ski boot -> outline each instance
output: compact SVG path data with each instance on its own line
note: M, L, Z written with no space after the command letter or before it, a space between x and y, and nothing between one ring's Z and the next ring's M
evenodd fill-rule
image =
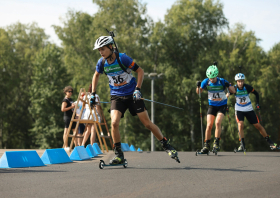
M274 151L275 150L280 149L279 146L278 147L276 143L272 143L274 144L270 144L270 149Z
M244 149L243 150L243 146L241 142L240 141L240 146L236 149L235 147L234 152L234 153L239 152L246 152L246 148ZM244 143L243 142L243 144L244 144Z
M178 154L176 150L170 145L170 140L168 140L165 138L161 141L162 147L169 155L172 159L175 159L179 164L180 162L178 156Z
M111 160L110 161L109 165L112 165L123 164L125 159L124 158L123 151L122 153L121 147L115 147L114 152L115 150L115 157Z
M274 151L275 150L280 149L278 145L277 147L277 144L272 141L269 137L268 135L266 138L265 136L265 138L268 143L270 147L270 149Z
M209 142L211 140L207 141L204 143L204 147L200 150L202 151L197 150L196 153L196 157L197 155L201 155L205 154L209 155L209 153L210 147Z
M215 138L213 146L213 151L212 149L213 153L215 153L216 156L217 154L217 152L220 151L219 141L220 139L219 138Z

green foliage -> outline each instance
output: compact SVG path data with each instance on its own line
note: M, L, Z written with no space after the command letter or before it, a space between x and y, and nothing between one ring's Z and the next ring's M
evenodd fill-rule
M2 135L3 147L8 148L30 148L32 136L30 134L28 130L31 128L32 122L31 116L28 111L28 107L30 106L29 95L29 86L31 85L32 67L32 63L35 54L39 49L44 47L47 42L48 36L45 35L43 29L39 28L35 22L29 25L25 25L20 23L16 23L6 28L5 30L1 29L1 47L6 50L1 50L1 53L4 53L0 62L4 61L2 66L6 69L2 74L3 68L1 71L1 75L5 81L1 90L6 91L1 98L2 105L2 114L4 115L2 119Z
M40 50L35 58L34 63L33 70L32 83L30 87L30 98L31 104L29 108L29 112L34 120L33 127L30 131L34 137L33 142L34 147L47 148L55 148L59 147L63 144L62 140L63 132L63 122L61 109L62 97L62 88L70 81L70 77L67 74L66 69L63 65L62 58L63 58L61 49L54 45L47 45L44 49Z

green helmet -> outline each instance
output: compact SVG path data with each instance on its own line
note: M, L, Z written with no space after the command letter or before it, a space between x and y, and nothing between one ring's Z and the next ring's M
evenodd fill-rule
M219 71L217 67L218 66L213 65L211 66L209 66L206 72L206 76L209 78L214 78L218 76Z

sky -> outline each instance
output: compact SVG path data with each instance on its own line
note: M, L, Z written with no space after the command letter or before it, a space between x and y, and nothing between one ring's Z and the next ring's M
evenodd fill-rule
M37 22L40 28L44 28L46 33L50 36L50 41L60 44L60 41L56 35L53 28L50 26L55 25L61 25L61 18L64 18L66 13L70 9L77 11L83 11L92 14L96 13L98 9L97 5L92 3L92 0L0 0L0 27L5 27L17 22L26 23ZM262 40L260 43L261 47L266 51L270 50L275 44L280 42L280 0L220 0L224 6L223 10L231 28L237 22L244 24L247 31L251 30L254 31L256 36ZM152 17L154 21L163 20L166 13L177 0L142 0L141 2L147 4L147 14Z

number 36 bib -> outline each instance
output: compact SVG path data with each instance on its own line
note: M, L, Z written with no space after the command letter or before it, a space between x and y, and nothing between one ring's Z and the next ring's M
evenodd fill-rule
M129 68L127 68L127 72L123 71L121 67L119 65L116 59L113 64L108 65L106 60L104 67L105 72L107 73L107 77L109 78L109 83L110 89L121 89L130 85L132 84L130 83L135 83L136 80L131 73L131 69ZM120 56L122 55L121 53Z

